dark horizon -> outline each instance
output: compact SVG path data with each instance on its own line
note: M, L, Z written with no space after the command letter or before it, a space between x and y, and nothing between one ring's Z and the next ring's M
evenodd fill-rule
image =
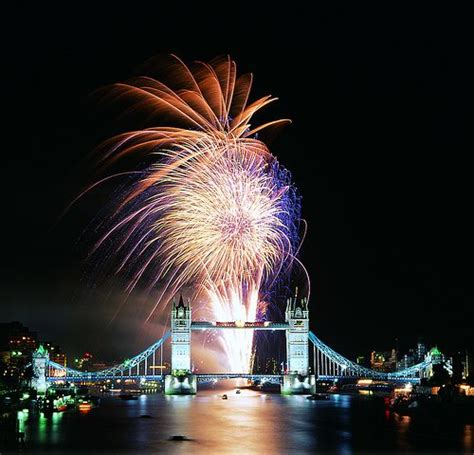
M156 336L156 325L140 325L148 303L138 302L136 311L129 310L110 325L113 297L107 301L108 285L86 281L84 272L88 245L82 235L107 199L105 191L94 194L59 221L60 213L90 179L84 159L114 128L112 117L102 123L88 97L98 87L128 78L149 58L161 53L175 53L186 61L209 59L227 53L237 62L238 72L254 72L253 98L271 93L280 100L263 112L264 119L290 118L294 121L271 143L271 150L291 173L303 197L303 216L310 224L301 256L312 278L311 317L313 330L331 347L350 358L372 349L389 350L397 337L402 345L415 344L418 337L450 351L474 346L473 271L472 178L467 156L472 152L472 69L469 60L471 45L464 17L431 6L429 11L423 9L388 13L351 8L320 8L316 17L308 17L304 10L275 17L263 9L228 23L233 33L219 34L210 17L198 21L198 10L191 9L188 17L165 21L167 12L79 11L62 21L46 7L28 12L32 23L8 45L4 74L9 120L4 153L4 259L2 263L2 322L18 320L69 350L77 350L86 340L92 347L100 341L104 355L133 354Z

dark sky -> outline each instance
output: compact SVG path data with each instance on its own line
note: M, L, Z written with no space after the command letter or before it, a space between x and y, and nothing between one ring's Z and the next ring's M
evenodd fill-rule
M313 289L311 305L312 325L320 337L342 353L350 356L375 348L391 348L395 336L407 347L419 336L448 350L474 344L473 276L472 169L471 165L473 108L472 31L467 12L447 5L422 8L395 6L380 10L316 5L312 12L291 3L281 10L276 1L269 8L234 4L234 11L181 4L174 9L156 2L154 8L133 3L123 10L117 1L111 8L81 5L62 9L45 6L7 11L2 39L4 113L7 117L2 150L2 320L18 319L71 350L102 348L104 355L120 355L156 336L152 328L141 329L142 312L132 310L117 323L108 324L115 296L105 299L108 287L85 279L84 260L87 250L79 237L103 202L101 197L80 205L58 223L61 211L91 176L82 160L114 127L97 118L86 96L102 85L126 79L150 56L171 51L187 61L229 54L237 61L240 71L255 73L254 97L272 94L281 99L264 113L264 120L290 116L293 122L272 145L272 151L291 172L303 196L303 214L310 227L301 257L311 274Z

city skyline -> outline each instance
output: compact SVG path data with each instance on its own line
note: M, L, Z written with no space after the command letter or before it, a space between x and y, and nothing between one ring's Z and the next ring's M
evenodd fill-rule
M96 352L84 350L79 352L72 352L62 348L53 340L47 340L39 334L17 321L0 324L0 350L6 356L10 350L27 363L29 357L40 345L48 351L51 360L64 366L85 371L96 371L119 364L131 356L133 352L128 352L119 358L97 356ZM369 351L361 353L351 360L355 363L376 371L394 372L408 368L424 360L429 352L439 352L438 344L428 345L419 337L416 343L411 343L407 340L403 344L410 347L400 349L400 340L396 339L391 347L374 345ZM286 368L286 354L282 348L285 337L277 338L280 334L271 331L274 342L269 350L259 350L257 344L252 365L252 371L256 373L269 373L269 364L275 373ZM441 353L445 359L449 361L456 375L468 376L472 366L472 351L467 347L456 351L445 351ZM198 351L192 351L192 369L204 373L214 373L215 367L209 367L207 363L202 363ZM170 369L171 346L164 343L163 357L163 363ZM209 321L201 324L211 324ZM199 321L194 322L199 325Z

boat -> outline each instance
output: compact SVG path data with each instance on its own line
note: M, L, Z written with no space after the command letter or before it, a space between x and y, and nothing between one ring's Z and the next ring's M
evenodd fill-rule
M67 410L68 408L67 404L65 403L60 403L53 409L57 412L63 412Z
M227 400L228 398L229 397L225 394L223 394L221 398L224 400Z
M236 394L241 394L241 390L239 389L237 389L236 392Z
M308 400L328 400L330 399L329 394L325 393L316 393L307 397Z
M92 408L92 404L89 402L82 402L78 404L78 410L84 413L85 413L89 412Z
M169 438L170 441L189 441L190 439L183 435L174 435Z
M119 395L119 399L120 398L123 400L138 400L138 395L134 394L127 393L123 393Z

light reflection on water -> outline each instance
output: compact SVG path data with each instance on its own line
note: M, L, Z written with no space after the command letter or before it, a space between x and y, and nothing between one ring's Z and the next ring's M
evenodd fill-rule
M100 407L85 415L72 411L60 414L56 413L50 418L30 416L26 424L26 436L29 449L61 453L70 448L80 449L89 453L96 451L116 453L127 452L206 453L279 453L283 452L310 453L317 451L331 451L339 453L358 451L416 450L421 449L439 452L444 449L472 451L473 437L473 425L460 425L446 437L423 431L422 438L413 430L414 425L410 418L400 417L392 414L387 417L383 403L372 398L360 399L342 395L331 396L331 401L310 401L302 396L283 396L246 390L237 395L234 389L200 391L198 396L177 396L143 395L136 401L123 401L115 397L104 398ZM173 435L184 435L189 441L169 441ZM224 392L229 396L227 400L221 399ZM147 414L152 418L142 418Z

